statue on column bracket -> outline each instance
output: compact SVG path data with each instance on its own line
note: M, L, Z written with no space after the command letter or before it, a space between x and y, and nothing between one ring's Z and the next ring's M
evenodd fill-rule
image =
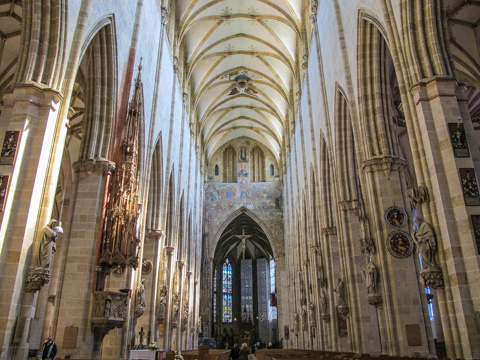
M294 315L293 323L294 325L294 331L296 335L298 335L299 329L299 316L298 312L295 312Z
M179 294L175 293L173 297L172 314L172 321L171 325L172 329L177 328L178 326L179 317L180 305L180 298Z
M414 229L413 237L417 246L417 250L420 255L422 264L422 270L420 270L420 276L425 287L430 286L435 289L444 287L444 282L442 272L436 262L437 244L434 231L432 227L420 217L416 217L413 222L417 224L415 231Z
M302 320L303 330L306 331L308 330L308 323L307 314L306 305L302 305Z
M309 313L310 319L309 317L310 322L310 326L312 327L316 327L316 319L315 308L315 304L311 301L310 300L309 307Z
M338 294L337 295L338 311L345 316L346 315L348 314L349 310L349 309L346 302L345 285L344 281L340 278L339 277L336 287L334 291Z
M160 299L157 311L157 320L159 324L163 324L165 318L167 303L167 298L168 292L167 285L163 284L160 291Z
M26 292L33 293L40 290L45 284L49 283L50 279L50 265L53 259L53 256L56 250L56 242L59 234L63 234L63 230L58 221L52 218L49 223L42 229L42 236L37 256L35 270L29 274L26 280Z
M145 279L142 279L140 283L138 285L136 290L135 305L134 314L135 318L137 318L143 315L145 311Z
M330 321L330 315L328 312L328 301L326 293L324 288L322 288L320 292L320 316L323 321L328 322Z

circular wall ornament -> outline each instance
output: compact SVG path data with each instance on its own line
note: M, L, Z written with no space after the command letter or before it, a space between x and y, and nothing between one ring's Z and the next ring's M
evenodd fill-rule
M385 212L385 220L388 225L395 228L400 228L405 226L407 222L407 217L406 212L402 209L396 206L390 206Z
M147 275L151 273L153 268L153 265L151 261L149 260L144 260L142 264L142 273L143 275Z
M394 231L389 234L386 242L387 248L390 253L395 257L400 258L405 258L411 255L413 251L413 242L409 234L403 231Z
M125 271L125 265L114 265L112 268L112 272L114 275L119 277L123 275Z

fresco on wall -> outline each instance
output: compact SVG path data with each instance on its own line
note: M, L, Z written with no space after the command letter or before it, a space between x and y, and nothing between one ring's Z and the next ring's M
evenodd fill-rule
M283 252L284 247L283 242L283 230L282 187L280 182L271 183L249 183L245 182L235 183L206 183L205 196L205 212L208 219L206 224L209 224L209 232L212 238L221 226L230 215L241 207L245 207L251 211L260 218L267 227L273 237L272 244L277 250Z

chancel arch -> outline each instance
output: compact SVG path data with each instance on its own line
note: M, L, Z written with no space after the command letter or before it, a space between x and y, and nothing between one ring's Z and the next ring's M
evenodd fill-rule
M272 342L278 341L278 330L276 310L270 309L277 305L271 303L271 276L275 269L272 249L269 239L258 223L243 210L233 218L223 230L218 240L213 258L214 277L213 277L212 300L214 305L212 316L212 333L217 342L230 344L236 340L249 343L256 339Z

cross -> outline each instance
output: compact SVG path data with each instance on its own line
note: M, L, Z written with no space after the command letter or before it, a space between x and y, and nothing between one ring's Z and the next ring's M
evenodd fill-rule
M242 240L242 245L243 259L245 259L246 241L249 238L253 236L254 235L245 235L245 230L246 229L242 228L242 235L233 235L236 237Z
M141 327L141 329L139 333L140 337L140 346L144 345L143 344L143 337L145 334L143 330L143 327Z

